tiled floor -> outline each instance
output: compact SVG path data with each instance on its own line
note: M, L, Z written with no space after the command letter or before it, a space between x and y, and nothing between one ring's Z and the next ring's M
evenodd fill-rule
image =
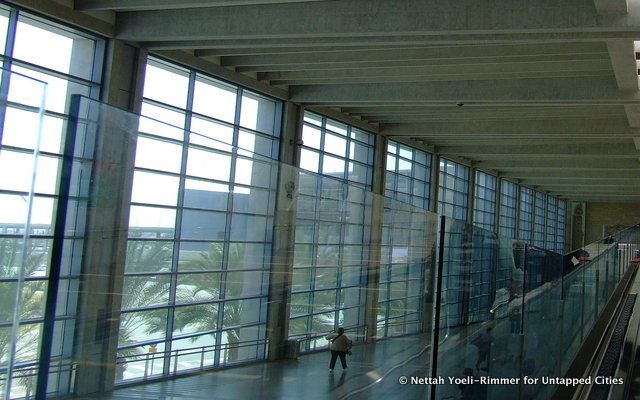
M367 399L381 398L426 399L429 386L399 385L398 378L404 375L427 376L430 355L427 336L416 335L407 337L388 339L373 344L357 346L353 349L353 355L347 358L349 368L343 372L338 361L334 374L328 372L329 352L322 352L302 356L297 360L292 360L264 363L203 373L195 376L179 377L158 382L142 384L119 389L101 396L92 395L90 399L105 400L138 399L211 399L229 400L236 399Z

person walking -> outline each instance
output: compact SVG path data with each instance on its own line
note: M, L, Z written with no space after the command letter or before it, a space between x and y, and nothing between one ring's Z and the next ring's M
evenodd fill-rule
M326 336L326 339L330 341L329 348L331 352L331 359L329 369L330 373L333 372L337 358L339 357L342 365L343 370L347 369L346 357L347 353L349 353L352 346L352 341L348 338L344 332L344 328L341 327L337 329L337 333L333 333Z
M475 366L477 371L483 370L484 371L488 371L489 365L489 358L491 347L495 339L491 334L492 328L488 326L485 331L476 337L471 343L476 346L478 350L478 356L477 361ZM486 361L486 368L480 368L480 364Z

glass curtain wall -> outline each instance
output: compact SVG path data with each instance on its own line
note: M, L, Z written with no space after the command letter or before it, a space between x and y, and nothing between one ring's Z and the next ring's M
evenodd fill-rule
M425 243L435 243L433 233L436 229L435 219L425 220L425 214L409 207L403 210L386 203L384 207L382 234L377 322L377 337L395 336L419 332L421 328L422 314L425 310L423 300L425 285ZM390 141L387 148L386 183L385 196L425 209L429 208L429 200L431 165L431 154Z
M61 182L59 177L66 138L70 95L81 94L97 98L100 91L104 43L101 39L55 23L26 12L0 5L0 57L3 68L47 83L47 89L37 172L38 180L35 188L34 211L31 217L31 228L29 233L28 270L25 281L24 306L20 316L21 324L16 367L22 370L23 378L14 381L11 396L22 396L34 393L41 340L56 361L51 364L48 392L65 395L70 389L72 372L70 365L76 310L79 264L78 259L83 243L82 229L60 230L60 236L54 235L56 210L62 205L59 199ZM2 157L0 169L12 172L2 174L0 192L3 214L0 232L0 265L8 267L15 251L15 220L19 214L10 212L15 206L24 206L24 184L30 181L31 154L35 144L34 128L38 123L31 109L11 106L2 113ZM58 301L53 326L44 326L44 312L50 275L52 248L62 246L62 256L65 262L60 272L57 295ZM11 101L24 104L33 94L26 84ZM11 80L5 73L0 86L0 96L6 99ZM68 208L82 213L82 202L72 196ZM52 342L54 336L67 339Z
M299 165L302 170L319 173L321 177L311 174L300 173L297 204L292 296L290 309L289 338L301 340L301 351L310 351L327 346L325 334L342 325L355 339L363 337L365 293L363 283L369 261L369 246L371 230L372 198L371 189L373 165L374 135L345 124L305 111L302 132L303 145L300 150Z
M438 213L448 217L464 221L466 222L468 213L469 179L469 167L441 158L439 168Z
M545 249L553 251L557 250L556 249L556 241L557 215L557 207L558 199L551 196L547 196L547 209L546 222Z
M35 375L37 368L35 364L39 357L38 347L40 340L47 280L49 241L39 238L37 222L43 217L38 208L42 202L34 196L36 190L42 190L43 182L38 180L38 186L33 178L36 171L46 89L46 84L6 70L0 70L3 91L0 95L0 117L2 121L0 132L0 168L4 171L13 170L17 172L0 174L0 394L1 398L27 397L34 393ZM19 131L7 129L12 123L12 115L18 113L21 117L21 127ZM16 142L15 138L20 138L22 143Z
M385 196L404 202L408 203L420 208L429 209L430 199L431 171L432 155L423 151L388 140L387 153L385 183Z
M533 245L537 247L544 248L545 242L546 203L546 196L543 192L534 191L534 209L533 232Z
M492 231L496 230L495 220L496 214L496 200L497 178L494 176L477 170L475 174L474 206L473 221L474 225L487 230Z
M518 239L524 243L532 243L533 219L533 190L524 186L520 186L519 211L518 220L519 218L518 229Z
M280 102L155 58L149 58L146 70L142 114L148 117L140 120L137 142L119 337L118 357L127 357L155 353L174 354L149 365L148 361L131 362L115 376L117 381L145 378L150 375L165 375L195 368L214 367L264 358L268 271L270 263L277 169L262 160L277 159L282 106ZM174 126L161 124L155 120L169 123Z
M516 238L517 206L517 191L518 185L512 182L503 179L501 182L501 186L499 218L499 228L498 233L502 236L509 238Z
M563 254L565 253L565 246L566 224L566 201L562 200L558 200L557 216L558 218L557 224L556 247L556 252Z

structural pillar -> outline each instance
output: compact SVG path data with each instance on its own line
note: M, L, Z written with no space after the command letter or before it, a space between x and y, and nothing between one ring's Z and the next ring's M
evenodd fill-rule
M384 220L384 198L385 182L386 160L387 138L379 134L376 138L374 155L373 182L372 192L374 193L371 210L371 232L365 296L365 342L371 342L377 339L377 324L379 289L382 236L382 232Z
M124 120L113 120L114 116L107 116L92 106L82 117L87 119L86 130L95 130L95 157L92 168L92 182L90 190L83 264L81 269L74 357L77 363L75 393L80 395L111 390L114 386L123 282L127 243L129 212L133 175L136 135L125 130L127 126L136 127L138 123L137 116L124 114L117 116ZM142 54L136 49L117 40L110 40L108 44L105 86L102 97L103 101L121 108L132 109L136 81L141 80L143 71L138 66L141 57L146 58L146 54Z
M298 169L294 167L298 157L298 141L300 136L302 113L301 108L296 104L288 102L284 104L282 132L280 147L280 155L279 174L274 225L273 254L270 273L269 286L269 297L267 319L268 360L276 360L285 357L285 343L288 337L293 268L295 241L295 227L299 179Z

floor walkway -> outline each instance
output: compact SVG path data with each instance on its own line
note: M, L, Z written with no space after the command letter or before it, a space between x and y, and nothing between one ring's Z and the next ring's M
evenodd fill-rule
M299 359L255 364L246 366L206 372L193 376L180 377L122 388L101 396L90 396L93 400L152 399L217 399L221 400L256 399L310 400L315 399L376 399L383 398L424 399L430 387L417 385L398 385L398 379L404 375L429 376L428 368L430 357L428 338L423 334L406 337L388 339L371 344L353 347L353 356L348 357L348 370L342 371L339 361L333 374L328 372L329 353L325 352L303 355Z

